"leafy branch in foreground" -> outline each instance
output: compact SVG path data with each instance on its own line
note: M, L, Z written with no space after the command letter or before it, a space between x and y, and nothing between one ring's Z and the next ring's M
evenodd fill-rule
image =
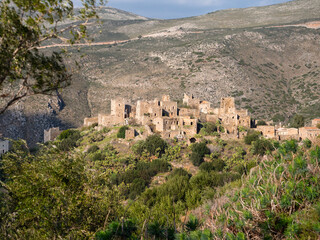
M71 76L65 65L62 57L64 51L56 52L46 53L39 49L44 44L55 42L61 42L71 44L87 39L87 25L94 23L89 19L98 18L96 10L98 7L104 5L105 1L101 0L98 4L96 0L82 0L83 6L76 15L72 0L31 0L27 1L23 0L4 0L0 2L0 111L1 114L12 105L24 97L39 94L51 94L56 90L70 85ZM73 22L67 25L66 20Z

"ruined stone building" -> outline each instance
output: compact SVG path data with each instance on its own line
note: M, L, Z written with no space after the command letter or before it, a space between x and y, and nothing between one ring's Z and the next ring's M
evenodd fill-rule
M144 101L140 100L134 105L128 103L123 99L115 99L111 100L111 111L110 115L98 114L98 117L84 119L84 125L89 126L96 122L100 126L127 125L133 123L146 126L150 126L154 131L159 133L165 138L184 138L187 136L193 136L198 133L198 122L203 118L207 121L211 121L215 123L219 120L225 128L227 133L238 133L238 126L250 127L251 119L246 110L237 110L234 102L234 98L222 98L220 108L212 109L210 103L184 94L183 102L186 107L178 108L177 102L171 101L170 96L166 95L162 96L161 100L157 99L150 101ZM131 131L128 131L128 138L132 138L133 136Z
M259 126L255 129L260 132L261 132L262 136L269 139L282 140L291 140L289 139L302 140L308 139L314 142L315 142L320 134L320 130L316 127L303 127L298 129L296 128L285 128L281 127L277 128L274 126Z
M312 127L317 127L320 123L320 119L313 119L312 122Z
M9 140L2 139L2 135L0 135L0 156L5 153L9 151L10 147L10 143Z
M198 107L198 112L206 114L206 122L215 122L219 121L224 127L227 134L238 134L238 130L241 125L241 127L250 128L251 126L251 118L249 115L247 110L243 109L236 109L235 104L234 98L230 97L226 98L222 98L220 104L220 108L211 108L210 104L206 102L199 102ZM192 97L185 97L186 99L190 99ZM195 104L192 99L193 106ZM189 101L185 101L186 103Z
M51 128L48 130L44 130L44 143L46 143L46 142L55 140L55 139L61 132L59 128L59 127L55 128Z

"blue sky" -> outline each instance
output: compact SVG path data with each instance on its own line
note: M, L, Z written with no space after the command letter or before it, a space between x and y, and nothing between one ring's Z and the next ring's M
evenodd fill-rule
M116 8L134 13L145 17L165 19L187 17L201 15L218 10L230 8L242 8L254 6L262 6L286 2L289 0L195 0L162 0L158 1L152 0L109 0L107 6ZM74 0L75 6L80 6L80 0Z

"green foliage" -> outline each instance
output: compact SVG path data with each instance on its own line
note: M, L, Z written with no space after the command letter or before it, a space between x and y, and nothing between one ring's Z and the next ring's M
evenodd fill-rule
M213 235L210 230L206 230L208 229L204 230L198 230L186 233L177 234L176 239L179 240L209 240L213 239Z
M193 152L190 157L190 161L192 162L194 166L200 166L204 161L203 157L198 153L197 152Z
M319 122L316 126L319 130L320 128L320 124Z
M199 169L202 171L204 171L208 172L216 170L215 169L215 164L212 162L204 162L200 165Z
M210 224L214 224L220 230L214 234L223 238L228 238L237 239L236 237L249 235L253 238L260 239L312 239L318 234L316 224L318 223L320 215L315 214L311 221L310 206L317 204L320 198L320 187L318 183L320 176L319 168L317 167L320 157L320 147L313 148L309 153L299 152L295 141L285 141L279 148L273 159L261 162L257 168L251 173L249 178L244 183L241 189L237 191L232 195L224 206L221 206L223 210L218 213L215 218ZM308 214L305 221L302 212L305 210Z
M76 131L77 133L77 130L72 129L69 129L62 131L58 137L56 138L59 140L67 139L68 138L75 134Z
M117 138L121 138L124 139L125 137L125 133L128 128L127 126L121 126L123 127L119 127L121 128L119 129L117 134Z
M170 174L168 177L168 179L173 178L177 176L181 176L190 178L191 176L192 175L188 173L185 169L181 168L175 168Z
M257 139L257 140L252 142L252 150L253 154L262 156L266 154L269 151L273 151L274 149L273 145L272 144L269 140L262 138L261 139Z
M92 237L98 228L103 226L105 219L109 212L111 216L112 220L122 208L118 203L120 197L117 190L106 186L106 179L92 166L88 167L87 163L81 154L76 153L70 154L58 151L56 148L45 148L40 150L36 155L32 155L21 146L3 157L2 164L2 169L5 174L5 180L1 184L1 189L6 189L0 193L0 239L20 238L29 239L84 239Z
M191 214L189 217L189 219L185 226L187 232L195 231L196 230L200 227L200 223L198 219L193 215Z
M135 239L134 235L137 228L135 224L132 220L124 220L121 222L115 221L111 223L110 223L105 231L100 231L96 233L95 238L97 240L102 240L121 239Z
M154 135L148 136L146 140L145 141L145 148L150 155L156 155L156 154L160 156L165 153L166 148L167 150L168 145L165 140L162 139L159 135L155 134Z
M274 121L272 122L278 123L279 122L283 122L285 119L286 118L282 115L278 113L274 115L272 119Z
M213 171L218 171L218 172L223 170L226 165L224 161L220 159L215 159L214 161L210 162L204 162L200 165L199 169L202 171L210 172Z
M206 145L205 141L200 143L196 143L192 144L191 149L193 153L196 153L203 157L207 154L210 154L210 151Z
M94 153L98 151L99 149L100 148L96 145L92 145L88 150L87 153L89 154L90 153Z
M155 134L154 135L148 136L146 140L145 141L141 140L136 143L136 144L132 146L132 149L134 153L141 156L144 152L150 153L148 154L151 155L156 155L160 157L165 153L168 147L168 145L166 141L162 139L159 135ZM171 158L171 157L175 158L179 158L178 156L180 153L180 148L178 147L176 148L170 148L165 156L166 157ZM175 156L171 156L172 153Z
M192 155L191 153L190 159L194 166L200 166L204 161L204 159L203 159L206 154L210 154L210 151L206 145L205 141L200 143L195 143L191 145Z
M209 122L207 122L203 124L203 126L200 131L200 134L205 136L210 135L212 135L217 132L217 125L215 123Z
M248 131L246 136L244 138L244 142L249 145L251 145L253 141L257 141L260 138L261 134L260 132L252 130L251 130L249 131Z
M308 139L304 139L306 140L303 140L303 146L308 149L311 148L312 144L312 141Z
M290 126L294 128L299 128L304 126L305 122L304 116L296 114L292 119L290 122Z
M141 140L139 140L139 141L135 143L132 147L133 154L134 152L135 154L140 156L142 155L145 150L146 152L145 145L145 141Z
M100 4L104 5L104 1L85 0L82 9L76 17L74 13L73 1L50 0L32 0L28 1L20 0L4 0L0 2L0 34L1 38L0 47L0 88L8 90L1 98L0 113L4 112L8 107L20 99L31 95L52 93L58 89L69 85L71 80L71 76L66 67L62 58L65 52L61 51L45 52L39 51L38 48L46 41L57 39L63 40L65 44L72 44L81 40L87 37L86 20L98 17L95 10ZM74 23L68 27L62 28L59 23L66 21L70 21L72 19Z
M165 160L170 162L173 161L178 161L178 162L182 160L181 151L181 147L180 145L170 146L170 145L165 149L165 153L164 153L161 158Z
M58 142L58 149L62 151L68 151L72 149L73 148L78 146L78 142L77 142L81 137L80 132L77 130L73 130L69 129L62 132L58 137L58 139L62 141Z
M246 154L246 153L242 147L238 147L234 150L237 151L230 157L225 159L226 167L227 169L231 169L239 165L244 167L245 163L244 157Z
M260 126L267 125L267 123L263 120L258 120L257 124L255 125Z
M140 193L142 193L146 186L150 184L151 180L156 174L170 170L170 164L162 159L156 159L151 162L138 162L135 168L133 168L122 173L117 174L112 180L112 184L120 185L121 183L130 184L129 188L125 195L132 199L136 198Z

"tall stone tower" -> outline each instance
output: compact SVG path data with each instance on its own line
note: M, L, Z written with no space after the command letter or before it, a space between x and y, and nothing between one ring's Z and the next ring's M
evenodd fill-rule
M126 108L125 100L121 98L117 98L119 99L112 99L111 102L111 115L114 116L118 118L124 119L125 117L125 106Z
M227 98L221 98L220 109L220 114L224 115L225 114L236 114L235 102L233 97L229 97Z

